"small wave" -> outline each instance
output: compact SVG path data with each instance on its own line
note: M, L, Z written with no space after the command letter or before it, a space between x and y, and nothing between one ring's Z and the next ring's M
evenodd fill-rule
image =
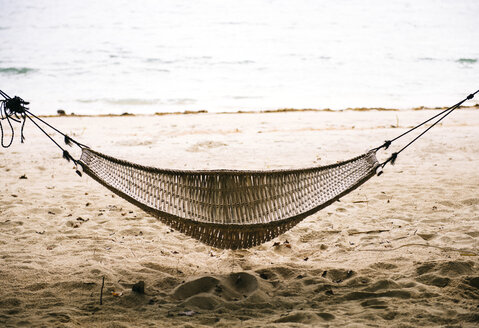
M169 64L179 63L179 60L166 60L158 58L146 58L145 61L149 63Z
M229 65L244 65L255 64L255 61L249 60L241 60L237 61L221 61L216 64Z
M0 68L0 74L10 74L15 75L26 74L37 71L35 69L24 67L3 67L5 68Z
M461 58L456 61L463 64L472 64L476 63L478 59L476 58Z
M79 99L76 101L83 103L103 103L115 105L153 105L161 103L162 102L158 99L137 99L133 98L121 99L117 99L106 98L102 99Z

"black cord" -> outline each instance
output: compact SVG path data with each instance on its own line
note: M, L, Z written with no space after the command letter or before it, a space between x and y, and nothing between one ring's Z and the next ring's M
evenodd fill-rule
M48 137L56 146L62 150L63 154L63 159L64 157L67 161L71 161L70 160L76 165L78 164L76 160L69 154L69 152L59 145L43 128L39 126L37 122L36 122L28 115L25 116L31 121Z
M89 147L85 145L78 142L69 136L62 132L57 129L42 119L32 113L31 113L28 109L24 111L29 114L31 116L35 118L52 129L56 132L60 134L64 137L65 143L69 145L70 143L71 142L72 142L81 148L89 148Z
M432 117L410 129L398 136L393 139L389 140L386 140L383 145L382 145L371 150L377 151L381 149L382 148L387 149L392 143L393 142L402 137L406 135L427 123L440 116L443 115L449 111L457 108L463 104L466 101L474 98L475 94L479 93L479 90L469 95L464 99L456 104L446 109Z
M45 132L37 123L33 121L32 117L44 124L64 137L64 141L67 145L71 145L73 143L80 148L87 148L89 147L77 141L72 138L29 111L29 108L26 107L29 103L16 96L12 98L0 89L0 95L4 97L4 100L0 100L0 121L1 143L2 147L6 148L10 147L14 139L14 129L11 121L14 121L18 123L22 123L21 128L21 142L23 142L25 138L23 132L26 120L28 118L45 133ZM7 120L12 134L10 142L7 145L4 141L4 130L1 124L1 120ZM54 143L59 147L58 143Z
M376 151L376 152L382 148L386 149L395 141L420 127L436 118L440 117L439 119L412 140L398 151L391 154L391 156L384 162L380 164L381 168L384 168L386 164L390 163L394 165L398 155L421 137L440 122L455 110L461 106L465 101L473 99L475 95L479 92L478 89L475 93L469 94L466 98L454 105L441 112L425 121L419 124L414 127L391 140L386 140L384 144L371 150Z
M15 133L11 120L21 124L21 142L23 143L25 139L23 131L27 119L29 120L45 134L62 152L63 156L67 161L72 161L78 168L79 161L75 160L66 149L65 149L42 128L35 120L35 119L63 136L65 144L71 146L73 143L81 149L89 147L78 142L40 118L30 112L26 106L29 103L16 96L12 98L1 90L0 89L0 94L4 99L0 101L0 122L1 144L3 148L9 148L13 142ZM6 120L11 130L11 140L7 143L4 142L4 130L2 124L2 120ZM81 173L77 168L76 173L81 176Z

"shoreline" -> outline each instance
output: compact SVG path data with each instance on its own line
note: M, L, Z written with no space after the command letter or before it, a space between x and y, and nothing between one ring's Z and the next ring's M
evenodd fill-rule
M388 108L378 107L366 107L348 108L336 110L326 108L322 109L308 108L302 109L290 108L286 108L267 110L242 110L227 112L210 112L206 110L196 110L198 111L191 110L172 112L156 112L152 114L136 114L128 112L125 112L121 114L83 114L67 113L63 110L57 110L65 113L52 114L50 115L38 115L36 116L45 118L52 117L112 117L135 116L157 116L180 115L216 114L268 114L294 112L330 112L334 113L349 112L368 112L372 111L385 112L396 112L417 111L440 110L445 110L451 107L430 107L420 106L407 109ZM479 109L479 104L472 105L460 106L457 110Z

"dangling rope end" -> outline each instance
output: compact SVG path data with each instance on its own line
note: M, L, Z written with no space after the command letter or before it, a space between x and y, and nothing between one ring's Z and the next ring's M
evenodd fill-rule
M383 173L383 166L379 165L381 166L378 166L376 170L376 174L377 176L381 176Z
M76 171L75 171L78 176L82 177L82 174L83 168L82 164L77 161L76 164Z

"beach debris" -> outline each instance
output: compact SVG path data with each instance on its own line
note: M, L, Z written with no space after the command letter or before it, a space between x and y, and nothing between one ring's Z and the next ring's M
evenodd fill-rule
M197 314L199 313L191 310L186 310L188 311L184 311L177 314L180 316L192 316L196 314Z
M45 233L44 229L43 231L36 231L37 234L43 235Z
M288 240L286 240L282 243L278 242L275 242L273 243L273 247L277 248L281 246L283 246L287 248L291 248L291 245Z
M111 292L112 296L117 297L119 297L123 295L123 292L117 292L113 291Z
M145 292L145 283L144 281L140 281L136 283L132 286L132 291L139 294L144 294Z
M18 178L20 179L28 179L26 175L24 173L23 175Z

